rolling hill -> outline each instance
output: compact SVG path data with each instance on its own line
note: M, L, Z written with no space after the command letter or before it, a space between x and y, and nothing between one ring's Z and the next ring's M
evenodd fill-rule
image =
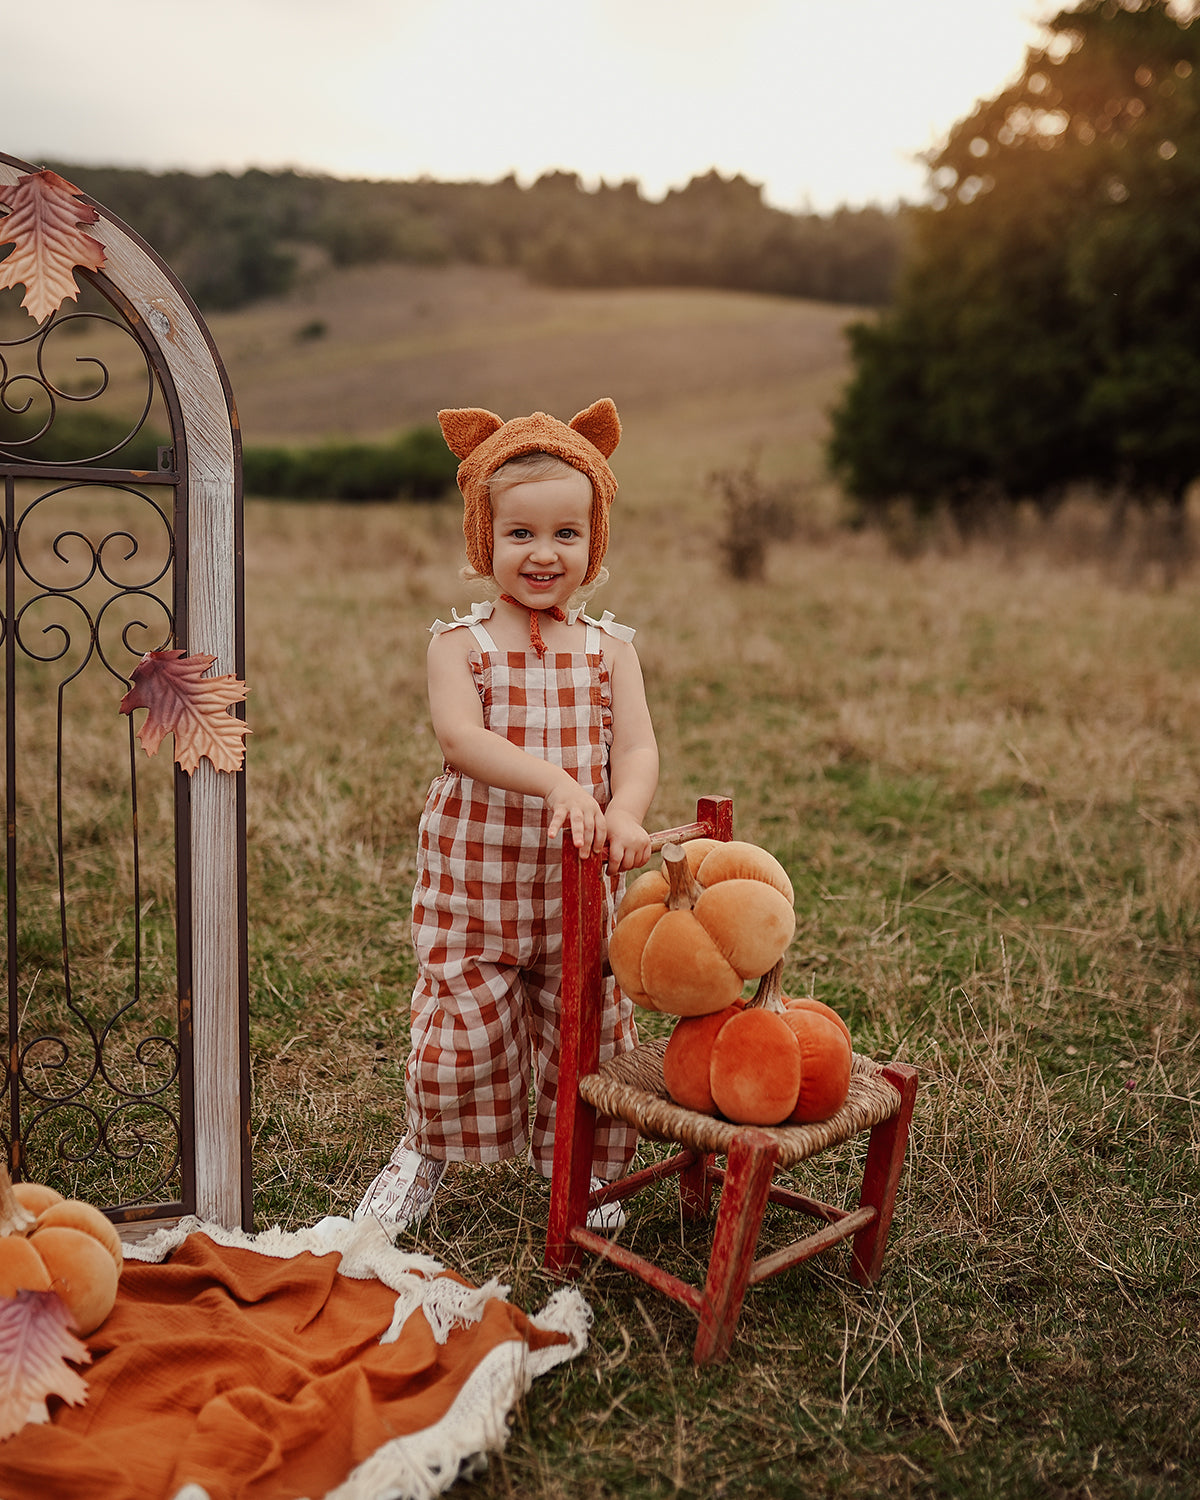
M442 406L481 405L507 416L541 408L565 418L600 395L612 395L623 417L622 472L664 499L686 491L713 468L740 464L757 452L764 473L817 477L826 411L847 369L843 329L857 314L850 308L749 293L700 290L563 290L533 286L515 271L461 266L431 267L387 265L320 272L284 297L208 319L230 374L246 444L315 442L325 438L379 439L433 418Z

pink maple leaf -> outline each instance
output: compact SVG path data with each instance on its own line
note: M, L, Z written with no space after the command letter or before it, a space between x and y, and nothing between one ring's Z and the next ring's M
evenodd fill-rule
M245 699L248 687L235 676L203 677L216 658L203 652L187 656L182 650L148 651L132 672L131 686L119 705L119 712L129 714L136 708L147 708L148 715L137 735L148 755L155 754L167 732L175 734L175 760L190 776L203 756L219 771L237 771L243 765L247 725L227 712L230 706Z
M87 1397L86 1381L67 1362L84 1365L91 1363L89 1348L71 1333L68 1309L56 1293L19 1290L12 1298L0 1298L0 1442L16 1433L29 1422L43 1423L49 1420L47 1397L57 1396L71 1405L80 1405Z
M12 243L13 250L0 264L0 289L24 285L27 291L22 303L38 324L59 308L66 299L77 300L78 288L73 273L76 266L98 271L105 263L105 250L99 241L81 232L79 225L97 222L99 214L78 199L79 189L52 171L46 170L21 176L15 184L0 188L0 204L8 204L10 212L0 222L0 247Z

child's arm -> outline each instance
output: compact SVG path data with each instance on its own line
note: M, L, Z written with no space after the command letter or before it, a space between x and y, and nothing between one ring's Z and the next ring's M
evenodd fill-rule
M552 841L569 822L575 847L585 856L602 851L606 840L605 816L595 798L564 769L531 754L484 725L481 702L467 660L471 642L468 631L441 632L431 640L427 658L429 702L434 730L445 760L454 769L478 781L525 795L541 797L551 814L546 836Z
M657 787L659 763L658 752L639 661L632 643L606 640L605 647L612 687L613 740L610 755L611 798L605 813L608 841L608 867L611 874L645 865L651 856L650 839L642 824Z

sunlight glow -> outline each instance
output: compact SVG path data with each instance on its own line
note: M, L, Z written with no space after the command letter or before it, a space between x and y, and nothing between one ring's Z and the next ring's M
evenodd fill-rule
M9 69L0 110L0 149L27 159L201 170L293 167L344 176L494 180L512 172L525 184L549 169L577 172L587 184L635 179L654 197L712 168L763 184L768 201L791 210L924 198L926 172L919 158L982 98L997 92L1021 69L1027 47L1039 41L1038 20L1059 7L1034 0L590 0L346 0L336 8L310 0L206 0L206 4L163 7L159 0L111 0L101 13L87 0L59 0L54 67ZM4 22L13 55L34 58L45 50L44 24L24 6Z

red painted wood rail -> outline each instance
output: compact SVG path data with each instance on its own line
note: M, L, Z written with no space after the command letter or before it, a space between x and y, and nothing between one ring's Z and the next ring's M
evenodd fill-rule
M917 1087L916 1071L903 1063L882 1064L878 1070L896 1092L891 1114L857 1133L870 1131L858 1203L854 1209L831 1205L773 1184L780 1148L774 1135L748 1126L734 1131L723 1169L717 1168L715 1154L681 1141L681 1150L592 1194L590 1187L596 1109L581 1096L578 1083L599 1070L599 1007L604 963L602 861L598 856L581 862L569 841L563 855L564 974L559 1082L550 1211L544 1265L563 1278L579 1275L585 1253L598 1256L693 1310L700 1321L692 1358L701 1365L727 1356L747 1289L845 1240L851 1240L851 1275L865 1287L879 1279L904 1160ZM630 1198L645 1186L678 1175L683 1218L694 1221L708 1217L713 1186L722 1185L704 1287L689 1284L619 1242L586 1229L587 1211L598 1203ZM762 1217L769 1201L821 1222L822 1228L759 1260L754 1258ZM653 835L654 848L699 837L731 839L734 808L729 798L709 797L698 801L696 822Z

